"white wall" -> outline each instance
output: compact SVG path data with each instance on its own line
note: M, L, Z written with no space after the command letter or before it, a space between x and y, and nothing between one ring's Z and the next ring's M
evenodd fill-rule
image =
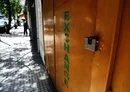
M44 49L43 36L43 26L42 19L43 21L42 16L42 11L41 0L35 0L35 4L36 14L36 20L37 24L36 22L37 30L37 36L38 48L42 58L43 62L44 63L45 63L44 60Z

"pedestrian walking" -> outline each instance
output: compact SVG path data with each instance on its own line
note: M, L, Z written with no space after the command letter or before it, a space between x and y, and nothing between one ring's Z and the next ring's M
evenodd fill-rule
M7 22L4 22L4 26L5 24L4 29L7 34L8 28Z
M27 23L28 22L24 21L24 35L28 36L26 35L28 35L27 28L28 28Z

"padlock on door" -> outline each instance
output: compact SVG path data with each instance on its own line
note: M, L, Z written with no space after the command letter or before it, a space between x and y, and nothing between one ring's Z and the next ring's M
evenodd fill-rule
M96 36L89 36L91 37L86 37L85 40L85 48L89 50L94 52L98 50L99 42L99 38Z

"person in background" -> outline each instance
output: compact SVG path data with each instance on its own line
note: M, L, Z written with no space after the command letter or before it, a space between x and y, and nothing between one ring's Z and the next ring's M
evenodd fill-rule
M4 22L4 26L5 24L4 29L7 34L8 29L8 25L7 22Z
M17 18L17 25L20 26L21 26L19 18L19 15Z
M24 35L28 36L26 35L28 35L27 28L28 28L26 20L24 22Z

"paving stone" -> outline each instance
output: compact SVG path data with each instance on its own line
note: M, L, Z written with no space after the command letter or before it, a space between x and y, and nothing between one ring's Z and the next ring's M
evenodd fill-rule
M47 73L43 64L40 56L37 52L35 44L31 43L30 40L29 36L27 37L23 35L23 27L18 27L18 29L12 29L11 32L12 34L10 35L0 34L0 39L6 43L8 44L5 44L0 42L0 92L56 92L54 87L53 86L53 85L46 73ZM41 79L39 79L43 76L47 78L43 80ZM10 46L6 45L9 44Z

